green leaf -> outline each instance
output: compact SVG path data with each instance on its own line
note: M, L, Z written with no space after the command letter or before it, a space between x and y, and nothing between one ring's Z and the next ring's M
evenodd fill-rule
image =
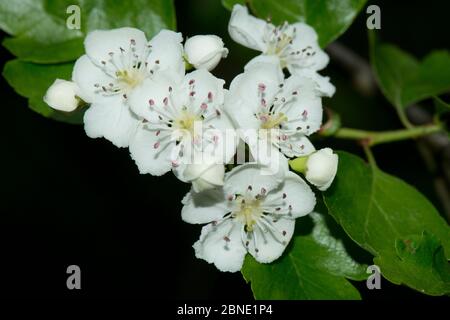
M248 0L253 12L259 17L265 19L270 17L274 24L280 24L286 21L291 23L300 22L304 22L310 25L315 29L319 36L319 43L323 48L346 31L365 4L367 0L287 0L283 1L277 0ZM241 3L244 1L223 0L224 6L231 10L233 4L237 2Z
M399 241L419 236L425 231L429 234L433 234L440 242L448 257L450 253L450 228L434 207L420 192L401 180L385 173L376 167L367 165L363 160L356 156L343 152L339 152L339 167L336 179L330 188L324 194L324 199L330 213L354 241L375 256L375 262L378 263L384 276L393 283L403 283L422 292L432 295L441 295L448 292L446 283L436 284L436 278L429 275L438 271L433 263L427 261L430 269L424 270L423 265L410 258L406 264L399 252ZM405 265L410 272L404 273L397 273L392 270L406 269ZM418 277L422 279L421 283L416 282ZM434 259L430 253L427 259Z
M371 62L381 89L386 98L398 109L405 108L412 104L433 96L439 95L450 90L450 53L444 50L431 52L420 62L414 57L393 45L387 44L380 44L374 39L374 35L371 33Z
M331 218L318 213L313 213L308 216L297 220L297 228L296 233L290 245L281 258L270 264L261 264L248 255L243 266L242 273L247 282L251 282L252 291L256 299L360 299L359 293L346 278L361 280L367 277L365 266L354 261L348 253L342 238L336 238L335 230L339 228ZM346 236L341 233L339 237Z
M88 31L98 29L108 29L127 26L141 28L149 38L164 28L175 29L175 18L173 4L171 0L144 0L122 1L94 0L24 0L18 1L0 0L0 28L15 37L6 39L3 44L9 50L19 58L25 61L40 63L48 63L67 62L77 59L83 52L83 41ZM70 5L78 5L81 10L81 25L79 30L71 30L66 25L66 20L71 14L65 12Z
M73 63L60 64L56 65L41 65L19 61L18 59L7 62L4 67L3 76L7 81L15 90L19 94L28 98L29 107L33 110L42 115L56 120L76 124L82 123L82 119L84 112L84 108L80 108L73 112L68 113L55 110L50 107L42 100L49 86L53 83L56 78L67 79L71 78Z
M235 4L238 4L245 5L248 0L222 0L222 4L226 9L231 10Z
M438 97L433 97L433 99L435 110L439 116L447 113L450 112L450 104L444 101Z
M450 292L450 267L445 256L444 250L439 240L432 235L425 232L421 235L415 235L402 239L397 239L395 244L396 252L389 251L373 261L378 264L383 266L382 273L389 279L394 279L396 284L401 284L407 281L414 284L414 287L420 291L426 293L438 295L446 292Z

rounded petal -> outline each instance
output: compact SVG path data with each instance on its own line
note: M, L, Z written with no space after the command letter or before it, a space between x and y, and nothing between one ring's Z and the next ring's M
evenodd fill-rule
M238 99L229 92L226 95L224 107L226 111L229 115L237 129L245 130L252 129L253 131L257 130L260 126L260 120L254 115L257 108L254 104L250 105L245 101L241 99ZM244 76L241 74L236 77L233 81L239 81L239 77Z
M271 230L263 225L265 229L257 228L253 230L254 235L252 236L257 238L257 246L255 246L255 241L249 240L248 251L259 263L268 263L272 262L280 257L289 243L293 235L295 227L295 220L282 218L274 222L270 223L275 230Z
M287 172L284 182L279 187L268 194L264 202L265 206L274 208L271 210L265 209L264 211L277 214L287 214L294 219L308 214L312 212L316 203L316 199L312 190L304 180L293 172Z
M103 137L111 142L118 147L128 147L130 140L134 135L140 122L136 115L131 112L121 96L112 96L110 97L106 97L100 102L94 102L84 114L84 127L87 135L92 138L98 138Z
M228 213L230 212L225 199L224 193L222 188L217 188L200 192L194 192L191 190L182 200L183 207L181 213L183 221L193 224L204 224L219 220Z
M260 122L254 114L260 111L263 111L271 105L275 96L279 90L283 80L283 76L278 65L270 63L259 62L252 65L247 68L245 72L235 77L230 86L225 108L229 114L238 126L243 129L254 128L259 128Z
M295 59L290 60L288 67L290 73L293 74L303 69L310 69L314 71L317 71L325 68L329 61L329 56L319 47L317 34L313 28L303 23L296 23L290 26L296 29L296 35L293 40L291 46L291 51L296 52L305 52L302 56Z
M289 136L286 142L279 145L281 152L286 156L290 158L294 157L305 156L310 154L316 150L308 138L303 135L300 131Z
M276 55L270 55L262 54L253 58L244 66L244 70L247 70L258 65L259 64L263 64L263 68L265 64L272 64L278 67L278 76L283 79L284 75L281 66L279 57Z
M193 245L196 257L204 260L215 265L220 271L227 272L238 272L242 267L244 259L247 252L241 240L241 231L242 225L236 222L228 220L216 226L209 224L202 228L200 239Z
M214 76L208 71L204 69L200 69L189 73L185 77L180 91L181 104L190 106L192 111L199 111L201 107L206 105L206 109L203 114L205 118L215 113L217 108L220 108L224 102L224 94L225 90L223 88L225 81Z
M166 138L165 144L161 142L160 137L156 135L156 130L149 130L145 124L141 124L137 130L135 136L131 139L129 148L131 156L138 167L141 174L149 173L156 176L159 176L164 174L171 170L172 166L171 159L171 155L172 151L175 146L175 141L168 140L171 138Z
M312 70L306 69L308 70L302 70L297 73L298 76L311 79L315 84L315 89L318 96L332 97L335 93L336 89L334 85L330 83L330 79L329 77L325 77Z
M243 194L249 190L254 196L261 193L265 193L278 187L280 183L280 176L272 174L263 170L263 166L256 164L251 164L247 163L236 167L226 174L224 186L224 189L227 195Z
M256 62L247 67L243 74L237 76L230 84L230 92L231 100L239 99L244 101L248 106L249 108L256 109L261 107L262 103L261 99L265 99L265 104L269 107L280 88L280 86L283 82L283 77L278 64L267 62Z
M213 157L216 161L216 163L226 164L231 161L236 153L236 150L238 142L238 137L233 125L227 114L222 111L220 115L207 122L205 126L211 126L211 128L207 128L203 134L203 138L211 143L202 145L204 149L203 151Z
M104 85L109 83L115 80L110 77L92 62L87 55L82 55L76 62L74 66L72 76L72 80L76 83L79 89L78 95L86 102L91 103L98 101L104 98L103 91L102 93L98 86Z
M170 96L170 89L176 86L177 84L170 73L160 73L152 77L146 79L128 95L128 103L132 111L138 115L153 123L158 123L159 121L160 111L166 114L165 110L166 108L164 101Z
M284 113L290 122L283 124L283 129L293 130L304 134L309 135L320 129L322 122L323 112L322 105L322 101L316 90L316 85L311 79L304 77L292 76L285 81L285 86L280 94L279 100L281 100L281 96L288 97L292 97L292 99L288 99L283 108ZM298 92L295 96L291 93L296 91Z
M264 42L264 35L266 31L267 26L266 22L250 15L247 8L244 6L239 5L235 5L232 12L228 27L228 30L231 38L236 42L246 47L260 51L266 51L266 45Z
M183 56L183 48L182 41L183 39L181 33L168 30L161 30L157 35L150 40L151 51L147 58L148 68L156 72L169 70L177 76L177 80L180 81L183 77L185 73L185 64Z
M127 27L120 28L109 30L96 30L89 33L86 37L84 42L86 53L97 65L101 65L103 61L108 61L111 53L118 55L122 53L129 54L131 53L131 48L134 47L136 54L141 55L143 52L147 44L147 40L144 33L139 29Z
M273 145L268 139L260 137L269 134L271 130L259 130L258 137L257 139L247 137L248 141L247 143L249 147L252 156L258 164L262 164L264 174L270 174L282 177L284 177L284 172L289 170L288 162L286 158L283 154L279 152L278 148Z

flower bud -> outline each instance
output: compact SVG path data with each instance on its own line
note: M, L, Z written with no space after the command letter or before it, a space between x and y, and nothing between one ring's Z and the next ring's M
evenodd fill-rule
M187 61L197 69L206 69L209 71L215 68L219 62L221 58L225 58L228 53L228 49L224 48L223 40L219 37L214 35L198 35L187 39L184 48Z
M338 160L338 156L334 154L332 149L328 148L324 148L317 151L311 154L308 158L306 164L306 171L305 175L307 180L312 184L316 186L319 190L324 191L330 186L333 181L337 171Z
M223 164L217 164L213 163L211 164L188 164L184 172L184 176L187 181L192 183L193 188L195 192L199 192L214 188L216 187L223 186L225 169Z
M78 106L80 101L81 100L77 97L78 87L74 82L58 79L56 79L52 85L48 89L44 97L44 101L51 107L54 109L66 112L70 112L75 110Z

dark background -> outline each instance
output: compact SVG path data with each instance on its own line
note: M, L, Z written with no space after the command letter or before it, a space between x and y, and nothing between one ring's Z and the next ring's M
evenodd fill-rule
M160 177L139 174L126 149L116 148L106 140L87 138L82 127L55 122L28 110L26 98L19 97L1 77L1 134L0 261L0 295L10 297L94 298L111 297L155 297L163 299L252 299L251 291L240 274L220 273L215 267L195 258L191 247L200 234L200 226L186 224L180 220L181 200L190 187L178 181L170 174ZM448 35L448 1L377 1L381 8L383 40L394 43L421 58L432 49L449 48ZM192 1L176 1L178 29L185 36L209 33L221 36L230 51L228 56L213 73L229 82L234 76L241 72L244 64L255 53L233 43L227 34L228 13L217 0L196 0ZM368 129L387 129L400 127L393 109L380 94L366 96L356 91L346 70L333 60L323 74L330 75L337 88L336 97L324 103L342 114L345 125ZM442 212L442 206L435 194L431 179L413 141L375 147L375 155L381 168L411 183L427 196ZM364 9L357 20L340 40L345 45L367 58L366 14ZM381 290L373 291L365 290L365 283L356 283L364 298L373 299L406 298L428 298L407 288L391 285L384 279ZM80 265L82 273L82 289L70 291L66 288L66 267L72 264ZM336 142L333 146L361 154L359 148L353 143ZM13 58L4 48L0 48L1 65Z

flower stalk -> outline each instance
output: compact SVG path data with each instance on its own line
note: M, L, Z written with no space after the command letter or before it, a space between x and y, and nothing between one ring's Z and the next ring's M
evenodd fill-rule
M416 138L438 132L442 130L442 127L439 125L424 125L405 129L386 131L379 131L381 132L361 130L350 128L341 128L335 132L334 137L341 139L359 140L363 142L368 146L372 146L380 144Z

